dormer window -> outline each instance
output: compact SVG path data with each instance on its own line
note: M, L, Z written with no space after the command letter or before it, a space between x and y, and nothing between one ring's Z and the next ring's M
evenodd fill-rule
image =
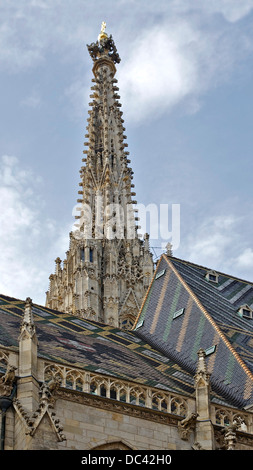
M209 281L214 283L218 283L219 275L214 271L208 271L205 276L205 278Z
M173 315L173 319L174 319L180 316L184 313L185 309L183 308L179 309L181 310L176 311Z
M143 319L140 319L136 325L137 326L133 329L135 330L141 327L142 325L143 327L144 321Z
M205 350L205 355L208 356L212 354L216 351L216 345L214 345L210 347Z
M158 272L155 277L155 280L159 279L159 278L165 274L166 270L167 269L163 269L163 270Z
M251 319L253 318L253 311L249 306L245 304L246 305L243 305L239 308L238 313L241 317Z

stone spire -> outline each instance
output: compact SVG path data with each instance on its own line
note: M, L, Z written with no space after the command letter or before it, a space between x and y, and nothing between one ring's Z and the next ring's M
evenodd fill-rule
M50 276L50 286L47 296L47 307L125 328L132 326L153 273L153 259L148 247L148 234L143 241L138 238L137 214L132 170L127 149L125 130L119 99L115 65L120 63L120 58L112 37L105 32L105 23L102 23L101 31L96 42L86 46L93 61L93 75L90 98L91 98L87 129L83 163L80 172L81 177L75 228L70 235L70 243L63 266L57 257L55 274Z

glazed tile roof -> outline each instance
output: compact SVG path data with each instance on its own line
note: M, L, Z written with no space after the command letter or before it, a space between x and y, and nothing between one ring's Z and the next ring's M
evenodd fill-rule
M197 353L200 348L214 352L206 357L208 369L211 374L211 385L213 390L221 395L234 406L243 407L253 403L253 319L241 318L238 313L238 308L246 303L249 307L253 305L253 284L227 275L222 273L218 273L218 282L214 283L206 279L207 268L172 257L162 255L137 320L135 330L139 337L146 341L189 372L196 371Z
M134 332L126 331L103 324L56 311L36 305L32 306L38 341L38 356L48 360L94 372L105 374L152 387L156 387L176 393L182 393L189 396L194 396L193 377L167 357L154 349L144 341L139 338ZM0 300L0 348L2 346L18 350L18 338L25 305L24 301L1 295Z
M198 297L202 304L208 311L212 312L212 316L222 331L228 338L233 347L240 355L249 369L253 372L253 320L243 318L238 315L238 311L239 307L245 304L253 307L253 283L234 278L218 272L218 283L208 282L205 278L206 268L202 267L197 268L193 265L188 265L175 259L173 262L179 272Z

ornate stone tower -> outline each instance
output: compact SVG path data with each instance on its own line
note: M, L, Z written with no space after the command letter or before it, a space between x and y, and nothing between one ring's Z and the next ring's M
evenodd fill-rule
M124 328L131 328L153 274L153 262L149 247L148 235L144 234L144 240L140 240L137 233L138 228L134 196L132 180L133 172L129 165L128 152L126 147L121 107L119 100L115 64L121 62L112 37L105 34L105 22L102 26L97 42L87 46L93 62L93 74L94 74L88 123L83 161L85 165L80 170L81 178L78 203L78 211L76 229L70 233L70 245L63 262L57 257L55 273L50 276L50 285L45 306L61 311Z

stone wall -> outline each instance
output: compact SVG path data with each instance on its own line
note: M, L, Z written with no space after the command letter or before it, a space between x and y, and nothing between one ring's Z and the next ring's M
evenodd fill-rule
M31 448L40 450L41 449L91 450L96 448L105 449L115 448L119 449L140 450L166 450L187 449L191 449L191 440L183 442L179 435L177 427L177 420L175 419L173 424L169 424L167 419L164 424L160 422L161 418L159 412L147 411L143 413L143 417L135 416L110 409L97 408L79 403L58 399L55 406L55 412L60 421L63 428L67 440L60 442L57 441L57 436L53 431L48 418L45 416L36 431L32 439ZM139 414L136 408L129 406L129 412ZM149 414L153 419L147 419Z

